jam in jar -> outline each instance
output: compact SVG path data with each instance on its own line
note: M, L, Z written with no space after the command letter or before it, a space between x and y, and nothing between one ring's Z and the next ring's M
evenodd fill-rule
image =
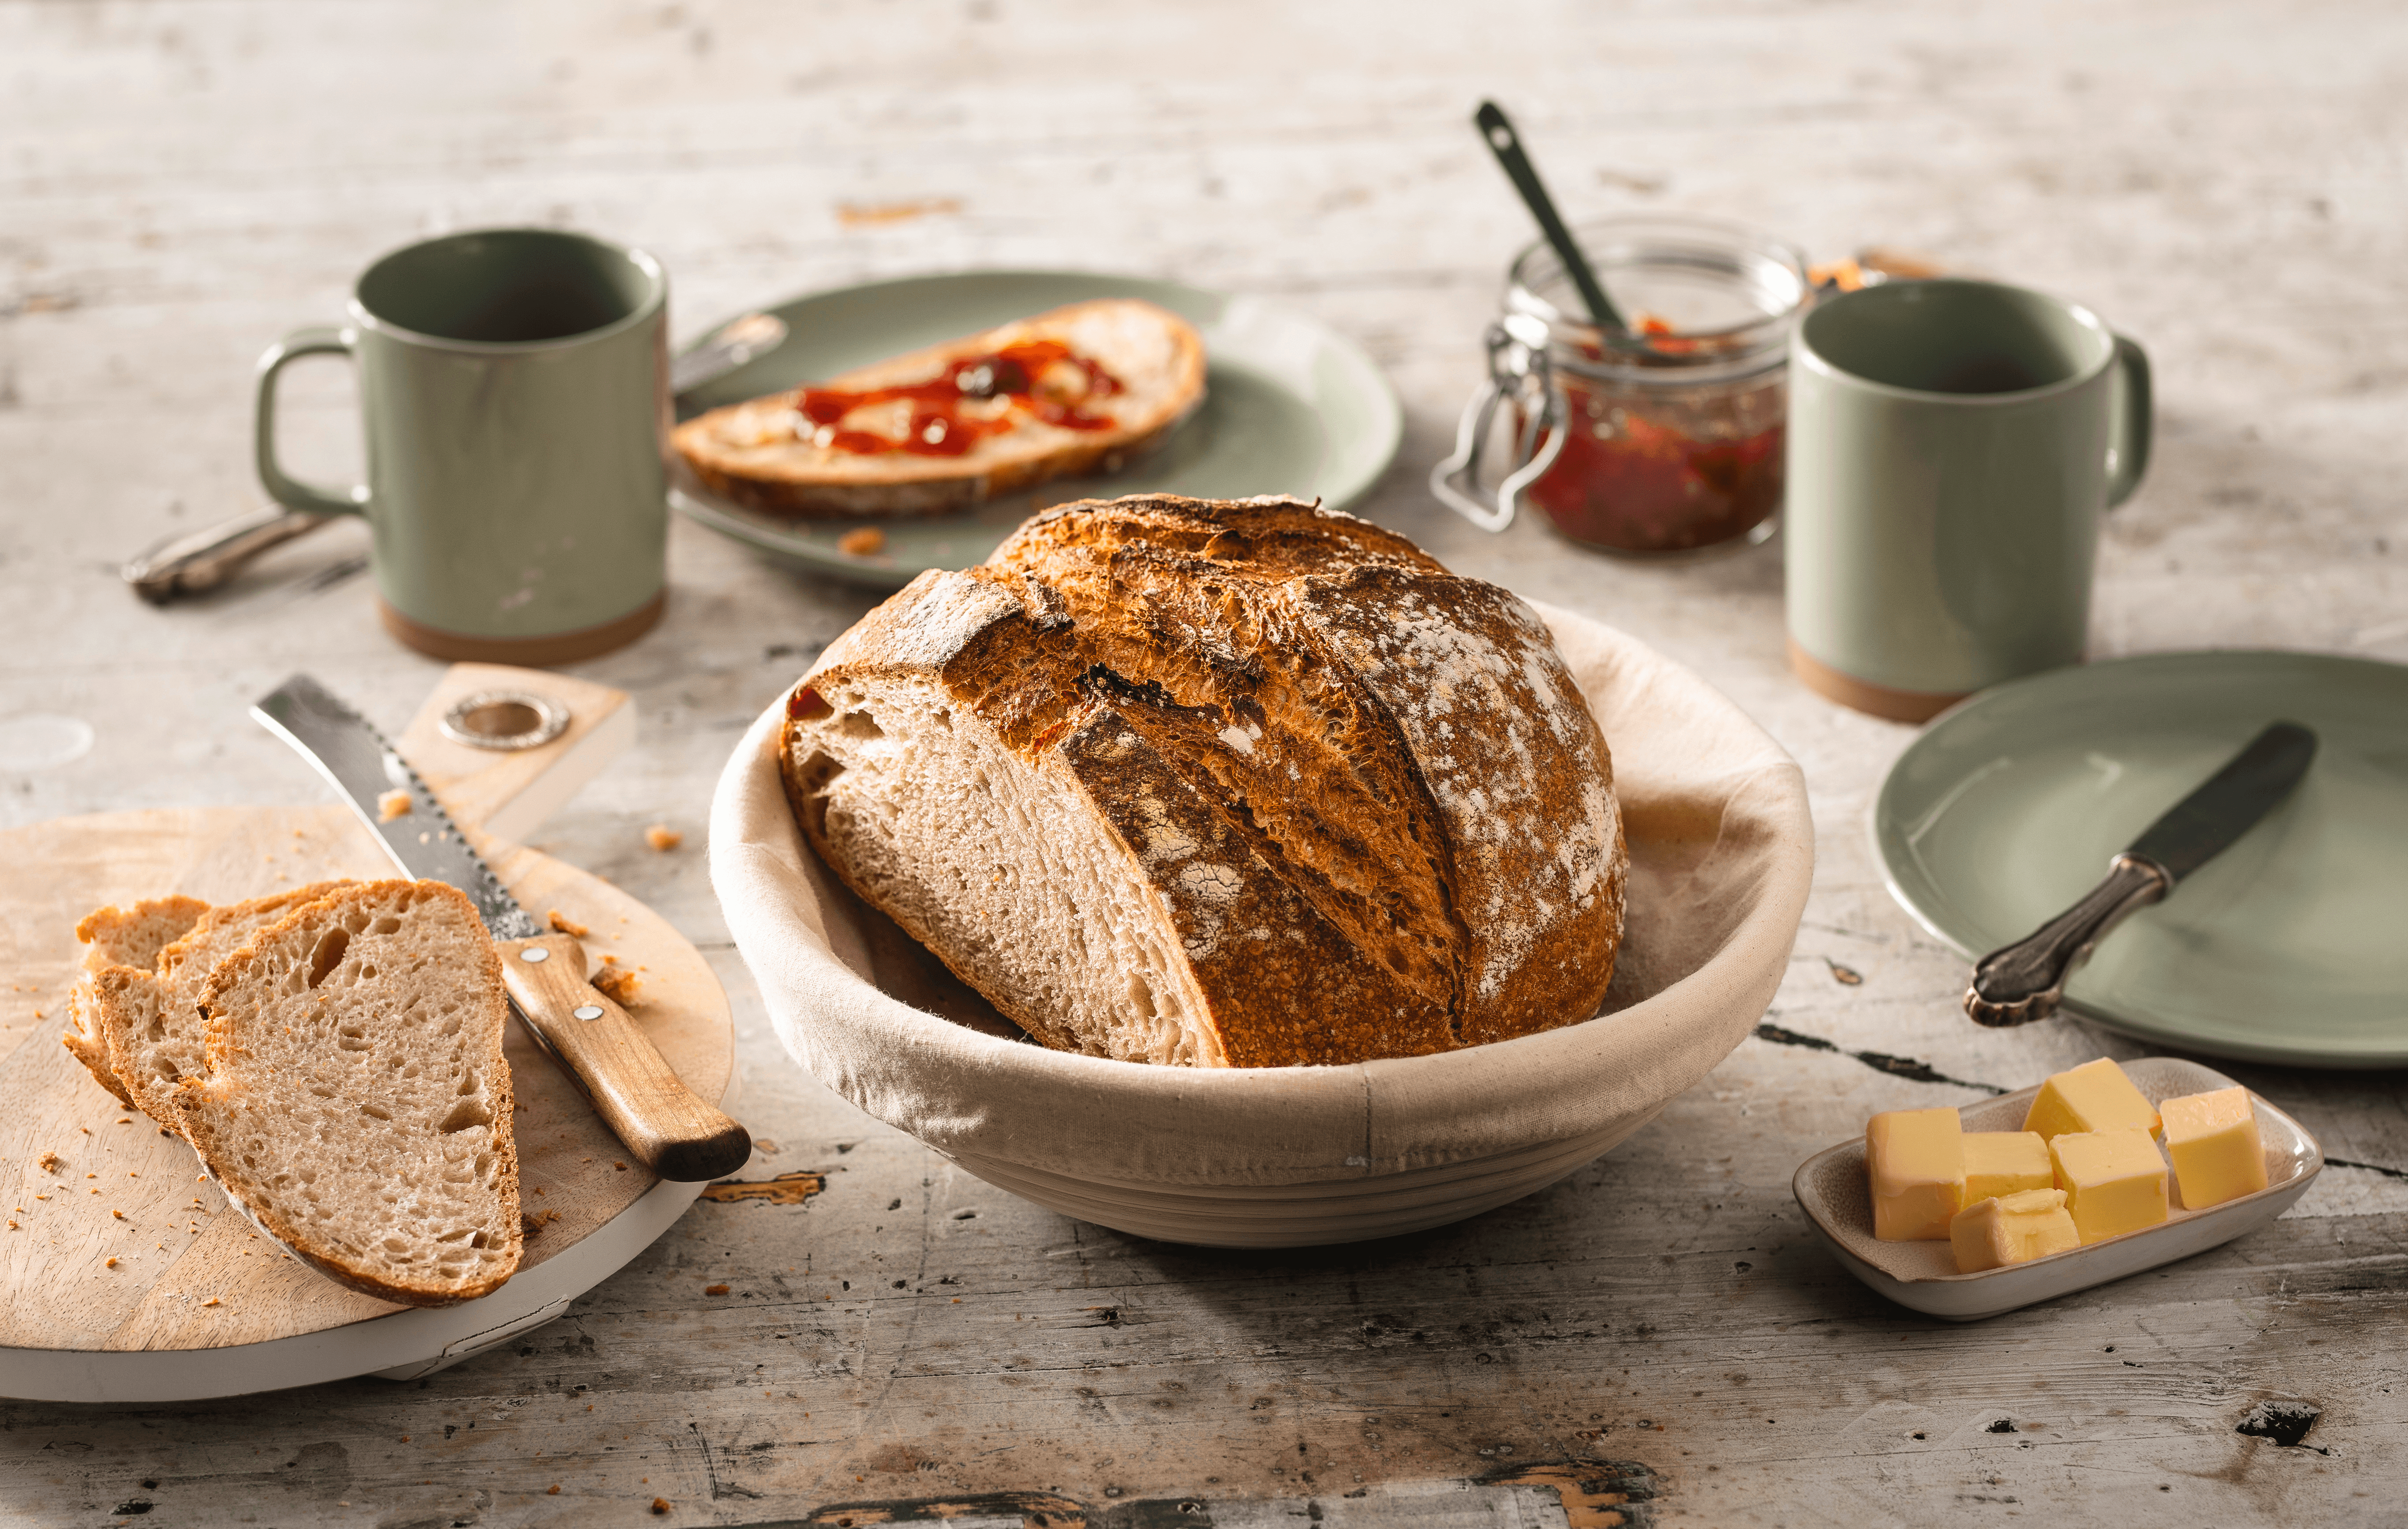
M1509 404L1515 445L1513 467L1489 506L1478 482L1478 442L1487 424L1469 412L1457 456L1432 477L1439 496L1482 523L1501 530L1519 498L1535 505L1566 538L1612 552L1635 555L1678 553L1769 536L1782 501L1787 335L1813 297L1802 258L1793 247L1741 228L1693 218L1639 217L1595 221L1573 230L1593 268L1633 329L1609 332L1593 323L1554 250L1541 242L1526 250L1511 268L1503 317L1489 337L1491 378L1472 405L1475 412Z

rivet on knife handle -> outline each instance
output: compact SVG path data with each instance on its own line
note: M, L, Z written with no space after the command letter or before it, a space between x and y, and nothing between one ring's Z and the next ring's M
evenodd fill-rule
M1978 962L1963 1000L1968 1015L1985 1027L2011 1027L2047 1018L2056 1011L2070 974L2090 956L2096 943L2132 911L2164 898L2174 881L2167 871L2151 861L2127 851L2113 859L2107 878L2069 909L2022 941L1991 953Z
M589 1092L594 1107L631 1151L664 1179L694 1183L736 1172L749 1158L752 1143L745 1128L694 1094L620 1006L588 983L582 945L568 935L554 934L498 942L507 989L529 1027Z

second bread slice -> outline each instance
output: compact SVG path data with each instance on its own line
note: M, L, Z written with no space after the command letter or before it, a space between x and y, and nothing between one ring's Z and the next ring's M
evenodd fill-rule
M497 955L469 900L442 883L393 880L363 884L301 908L257 936L213 972L203 1002L210 1016L206 1077L178 1091L186 1133L215 1179L270 1234L331 1279L373 1296L411 1305L443 1305L484 1295L510 1278L522 1254L510 1072L501 1047L508 1008Z

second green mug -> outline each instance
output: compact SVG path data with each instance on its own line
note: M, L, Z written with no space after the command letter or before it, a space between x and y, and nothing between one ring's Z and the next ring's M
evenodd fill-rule
M2078 662L2084 654L2101 514L2137 488L2150 453L2151 385L2145 354L2081 307L2003 283L1954 279L1874 285L1822 304L1792 336L1784 522L1786 612L1792 666L1813 689L1856 708L1900 721L1923 721L1972 692L2018 676Z
M262 358L256 418L257 470L269 496L291 508L366 516L382 620L404 643L438 657L544 665L586 657L630 642L657 622L665 602L666 441L668 415L666 276L651 255L580 235L542 229L498 229L460 234L410 245L378 259L357 280L343 327L296 330ZM348 354L357 364L367 481L347 490L302 483L282 470L274 447L278 377L293 359L318 353Z

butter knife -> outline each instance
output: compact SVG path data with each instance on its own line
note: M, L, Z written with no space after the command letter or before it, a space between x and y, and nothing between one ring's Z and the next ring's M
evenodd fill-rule
M2012 1027L2045 1018L2056 1011L2071 973L2089 958L2098 942L2133 911L2165 898L2179 882L2237 840L2291 793L2310 766L2318 747L2315 732L2296 722L2277 722L2270 725L2205 782L2175 805L2110 862L2107 876L2077 903L2023 940L1988 954L1976 965L1963 1001L1968 1016L1986 1027Z
M663 1179L690 1183L722 1177L744 1165L752 1145L745 1128L692 1093L623 1007L586 981L586 955L576 937L540 927L501 883L423 781L370 723L307 675L295 675L251 707L251 716L299 751L351 806L407 876L447 882L469 896L497 945L512 1011L588 1095L596 1110L632 1153ZM408 792L411 810L387 819L380 801L394 789Z

